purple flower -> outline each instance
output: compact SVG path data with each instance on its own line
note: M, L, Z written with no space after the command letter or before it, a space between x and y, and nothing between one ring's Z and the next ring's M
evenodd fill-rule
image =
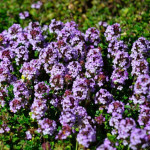
M42 2L40 1L36 2L38 3L33 3L31 6L31 8L40 9L41 5L42 7Z
M102 124L105 120L105 118L101 115L103 114L99 115L101 116L95 117L96 122L100 125L102 125Z
M29 12L27 11L26 11L19 13L19 15L20 19L24 19L28 17L29 17Z
M27 140L28 140L32 139L32 135L31 135L30 131L26 131L25 134L26 132L26 136Z

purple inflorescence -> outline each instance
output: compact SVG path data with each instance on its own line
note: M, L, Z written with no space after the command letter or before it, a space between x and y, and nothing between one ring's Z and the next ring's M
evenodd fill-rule
M44 98L44 94L48 95L50 91L50 87L49 86L44 83L46 82L40 82L34 86L34 90L35 94L34 94L36 98Z
M85 38L86 42L88 42L93 45L96 46L98 46L99 42L100 44L100 39L99 34L100 34L99 30L95 29L97 28L92 27L92 28L87 29L85 34Z
M15 113L22 108L24 108L24 103L22 103L22 99L20 98L14 98L11 102L10 100L9 106L10 104L10 111L14 113Z
M127 45L125 45L123 41L112 40L112 42L111 40L108 46L108 53L113 57L115 57L116 53L119 51L123 52L127 50Z
M86 75L89 79L89 77L97 75L101 70L102 72L103 62L102 56L98 48L94 48L96 49L90 49L87 55L85 66L86 70Z
M112 102L110 101L113 101L113 95L109 93L106 89L101 89L96 93L95 98L95 104L101 104L105 105L105 104L107 105Z
M118 90L122 90L123 88L124 83L125 85L125 80L129 79L128 78L128 74L127 70L122 69L118 68L116 68L112 73L111 77L112 83L112 87L114 87L115 89L115 86Z
M115 68L119 68L126 69L130 67L130 60L128 52L120 51L118 51L115 56L114 60L113 61L113 67Z
M108 26L104 34L106 38L107 41L116 40L119 38L120 38L121 28L120 29L120 24L116 23L112 25L108 25Z
M40 74L39 69L40 71L41 64L38 59L34 59L29 62L25 62L20 70L20 74L21 72L23 76L29 80L34 79L36 79L39 74Z
M37 99L35 98L32 104L30 110L31 108L31 118L34 119L38 119L36 120L42 119L40 118L44 116L47 109L46 102L46 100L44 99Z
M38 120L38 125L41 127L37 130L40 131L44 134L43 135L49 134L50 135L52 135L56 129L56 125L57 126L55 121L53 120L47 119L49 118L45 118L42 120Z
M115 149L113 145L108 138L105 138L104 141L105 142L96 149L97 150L116 150L116 147Z
M147 133L146 135L146 130L142 129L134 128L131 133L130 140L129 148L130 147L132 147L130 148L134 150L138 150L138 148L146 149L144 148L148 147L149 144L147 143L149 143Z
M0 106L4 107L5 103L5 100L8 95L8 90L5 88L1 89L0 87Z
M85 147L89 147L89 143L97 141L96 140L96 132L94 128L92 127L90 126L92 125L86 125L85 127L80 129L79 133L77 135L77 140L79 143L80 144L81 144Z

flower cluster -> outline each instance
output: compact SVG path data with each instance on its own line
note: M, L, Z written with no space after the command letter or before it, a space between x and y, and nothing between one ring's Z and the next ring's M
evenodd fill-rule
M106 38L107 41L118 40L116 39L120 38L121 28L120 29L120 24L116 23L112 25L108 25L106 30L104 34Z
M132 58L131 67L132 65L132 70L131 74L137 76L141 75L142 74L147 74L149 71L148 62L146 60L147 56L149 56L149 54L148 50L150 47L150 42L144 38L142 37L141 37L136 41L134 42L131 50L131 55L130 57Z
M39 133L42 132L44 136L45 135L47 134L52 135L56 129L56 122L47 118L42 119L44 120L39 120L38 123L40 126L40 128L38 130Z
M126 80L128 79L128 72L127 70L130 66L130 58L128 52L125 51L127 51L127 47L124 43L123 41L119 41L118 38L120 38L120 34L121 30L119 27L121 26L118 24L113 24L112 26L108 26L105 32L105 36L107 41L109 41L108 50L108 58L111 57L113 58L113 69L114 69L110 78L111 78L112 82L112 86L113 88L117 88L118 90L122 90Z
M100 35L99 30L95 29L97 28L91 27L93 28L88 28L90 29L86 30L85 37L86 42L88 42L93 45L96 46L100 43L100 40L99 33Z

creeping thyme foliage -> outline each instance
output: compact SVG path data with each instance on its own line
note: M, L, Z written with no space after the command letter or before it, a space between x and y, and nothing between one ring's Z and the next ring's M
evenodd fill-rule
M99 22L99 26L103 26L105 41L108 45L106 49L102 47L103 39L100 38L101 30L100 28L91 27L84 33L79 30L77 24L73 21L65 23L53 19L49 26L45 25L41 26L39 22L30 22L28 26L23 28L18 24L13 24L8 30L4 30L0 35L0 107L1 113L0 132L1 140L12 149L15 149L14 145L18 142L18 149L24 149L33 144L33 149L40 147L44 149L46 146L53 149L59 143L67 142L71 143L71 148L85 148L101 150L108 149L112 150L123 149L131 149L135 150L148 148L150 144L150 87L149 64L147 60L149 54L150 42L143 37L141 37L134 42L130 53L126 43L120 39L121 35L121 31L120 24L116 23L110 26L105 22ZM35 9L40 9L42 3L38 2L30 6ZM28 12L20 13L20 18L24 19L29 16Z

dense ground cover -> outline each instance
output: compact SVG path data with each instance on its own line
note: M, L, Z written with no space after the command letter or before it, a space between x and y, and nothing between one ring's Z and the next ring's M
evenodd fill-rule
M65 0L57 1L50 1L42 0L41 2L16 0L3 0L0 4L0 36L0 149L51 149L59 150L64 149L89 149L94 150L113 149L117 149L121 150L126 149L148 149L150 142L150 79L149 75L150 53L149 16L149 8L148 1L113 1L111 0L106 2L97 0L69 1Z

